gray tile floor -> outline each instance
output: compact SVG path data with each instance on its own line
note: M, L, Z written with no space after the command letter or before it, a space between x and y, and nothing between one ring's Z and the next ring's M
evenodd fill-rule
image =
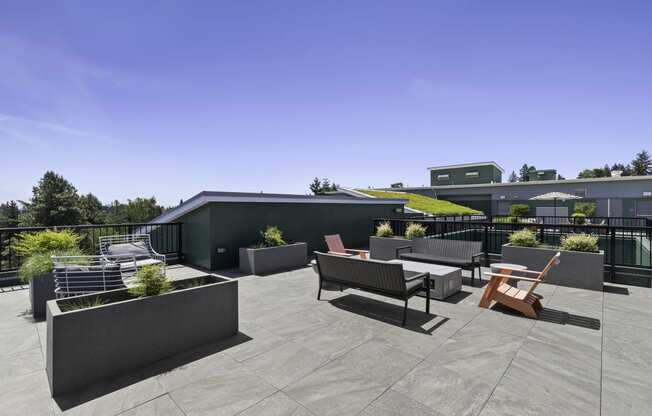
M413 299L406 329L400 326L402 308L399 302L353 290L323 292L322 302L316 300L316 276L309 268L263 277L239 276L241 333L230 342L207 346L146 368L140 372L91 386L83 392L51 400L49 393L43 359L46 324L30 320L27 290L7 290L0 292L0 415L72 414L77 415L382 415L649 415L652 407L652 289L613 285L608 292L594 292L544 285L539 289L545 308L539 320L530 320L498 307L488 310L476 307L483 289L464 286L463 292L446 302L432 301L430 315L424 314L424 299ZM169 276L180 278L202 273L180 265L169 268Z

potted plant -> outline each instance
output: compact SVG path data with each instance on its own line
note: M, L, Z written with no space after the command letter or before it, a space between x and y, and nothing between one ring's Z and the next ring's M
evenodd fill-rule
M78 246L79 237L71 231L57 231L47 230L35 233L22 233L19 237L17 242L13 245L13 249L19 256L23 257L23 262L18 272L19 279L24 283L29 284L29 292L32 314L35 319L45 318L46 302L55 297L54 288L53 265L50 256L57 255L66 255L77 256L82 254Z
M542 270L555 253L561 252L560 264L550 271L546 279L547 283L578 288L602 291L604 275L604 253L600 251L598 246L599 238L593 235L583 234L569 234L561 237L559 247L542 245L531 231L525 229L510 234L509 243L502 246L502 262L511 263L527 266L531 270Z
M265 230L261 231L262 241L254 246L248 247L241 247L239 250L239 267L241 271L258 275L271 273L286 270L307 265L307 243L303 242L288 243L284 240L282 231L276 226L268 226Z
M146 266L136 273L133 287L49 301L47 305L47 332L46 371L53 396L76 391L92 383L137 370L160 360L200 346L223 340L238 333L238 281L219 276L210 275L175 281L167 280L159 266Z
M390 222L384 222L377 225L375 235L370 237L370 242L369 246L370 250L370 258L381 260L390 260L396 258L396 248L411 245L411 241L401 236L395 236L392 228ZM415 223L412 223L407 226L406 233L410 229L410 236L417 236L413 233L418 233L415 227L409 228Z

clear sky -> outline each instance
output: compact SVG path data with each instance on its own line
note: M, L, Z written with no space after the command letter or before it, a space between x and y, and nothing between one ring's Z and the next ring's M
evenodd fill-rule
M410 185L428 184L427 166L495 160L509 172L526 162L539 168L556 168L567 177L575 177L581 168L629 160L642 148L652 151L652 1L462 1L238 1L226 2L54 1L0 0L0 200L29 198L32 187L48 168L72 180L81 193L92 192L105 201L155 195L163 204L173 204L202 190L254 191L304 193L313 176L327 177L344 186L385 186L398 180Z

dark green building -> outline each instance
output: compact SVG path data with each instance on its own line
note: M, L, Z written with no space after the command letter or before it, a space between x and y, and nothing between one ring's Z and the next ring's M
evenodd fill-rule
M177 207L168 211L151 222L183 222L182 244L185 263L211 270L238 267L238 249L261 242L261 231L269 225L276 225L283 231L286 241L307 242L309 254L316 250L327 250L323 236L329 234L340 234L346 247L366 247L369 243L369 237L373 232L373 219L378 218L390 218L402 215L406 200L394 199L361 199L338 196L313 196L277 194L222 192L202 192Z
M556 169L543 169L529 172L527 176L528 181L536 181L557 180L558 178Z
M465 185L498 183L502 182L502 175L504 171L496 162L481 162L475 163L451 165L428 168L430 175L431 186Z

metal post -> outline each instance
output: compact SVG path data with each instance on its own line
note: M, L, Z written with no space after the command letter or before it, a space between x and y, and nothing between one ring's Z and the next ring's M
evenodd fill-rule
M178 255L177 256L180 263L182 262L182 230L183 226L180 222L177 226L178 230L177 235L178 233L177 251Z
M616 230L613 226L610 231L611 232L610 239L610 278L613 283L615 279L616 251Z
M483 240L484 240L483 245L483 250L485 265L485 267L488 267L489 263L488 252L488 230L489 226L484 224L483 229L484 227Z

